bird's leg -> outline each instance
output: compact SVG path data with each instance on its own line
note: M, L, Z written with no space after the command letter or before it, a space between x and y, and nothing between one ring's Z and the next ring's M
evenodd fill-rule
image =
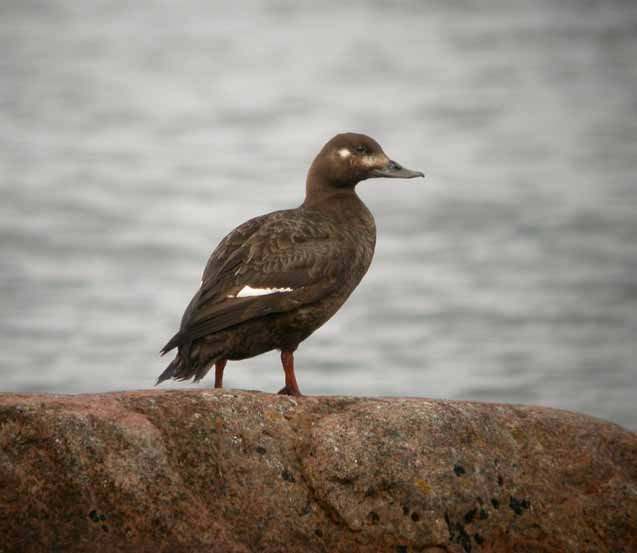
M224 369L227 363L227 359L223 359L215 363L215 377L214 388L222 388L222 385Z
M285 375L285 387L278 391L279 394L298 396L302 396L297 383L294 371L294 362L293 351L282 351L281 355L281 359Z

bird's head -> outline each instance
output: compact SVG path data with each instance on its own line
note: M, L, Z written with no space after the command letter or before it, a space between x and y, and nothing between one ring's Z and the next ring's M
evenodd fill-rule
M363 134L353 133L343 133L337 135L326 143L314 160L308 174L308 180L316 179L331 186L340 188L353 187L362 180L373 178L404 178L425 177L422 172L408 169L388 157L378 143L370 137Z

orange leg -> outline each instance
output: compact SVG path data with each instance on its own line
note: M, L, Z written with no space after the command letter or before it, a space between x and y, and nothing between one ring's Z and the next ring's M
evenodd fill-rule
M215 363L215 377L214 388L222 388L222 385L224 369L227 363L227 359L219 361Z
M294 371L294 360L292 351L282 351L281 355L281 359L285 375L285 387L278 391L279 394L298 396L302 396L297 383Z

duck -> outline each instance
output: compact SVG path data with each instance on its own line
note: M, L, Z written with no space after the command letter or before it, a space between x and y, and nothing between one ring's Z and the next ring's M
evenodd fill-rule
M226 362L250 358L272 350L280 350L285 383L278 393L293 396L302 396L295 374L294 355L299 345L330 319L341 307L358 285L370 267L376 245L376 229L374 217L356 192L356 186L364 180L376 178L408 179L425 176L422 172L408 169L391 159L376 140L364 134L349 132L336 135L324 145L313 161L307 174L304 201L299 207L276 211L250 219L233 230L220 242L207 261L200 286L185 309L179 329L161 350L162 356L177 348L175 357L157 379L157 384L169 379L200 381L215 366L214 388L222 388Z

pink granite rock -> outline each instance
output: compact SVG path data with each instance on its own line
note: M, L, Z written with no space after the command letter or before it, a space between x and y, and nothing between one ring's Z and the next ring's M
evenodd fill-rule
M0 395L0 552L303 552L414 552L637 553L637 435L615 425L586 416L547 408L413 399L377 399L330 397L293 399L253 392L212 391L153 391L74 396Z

